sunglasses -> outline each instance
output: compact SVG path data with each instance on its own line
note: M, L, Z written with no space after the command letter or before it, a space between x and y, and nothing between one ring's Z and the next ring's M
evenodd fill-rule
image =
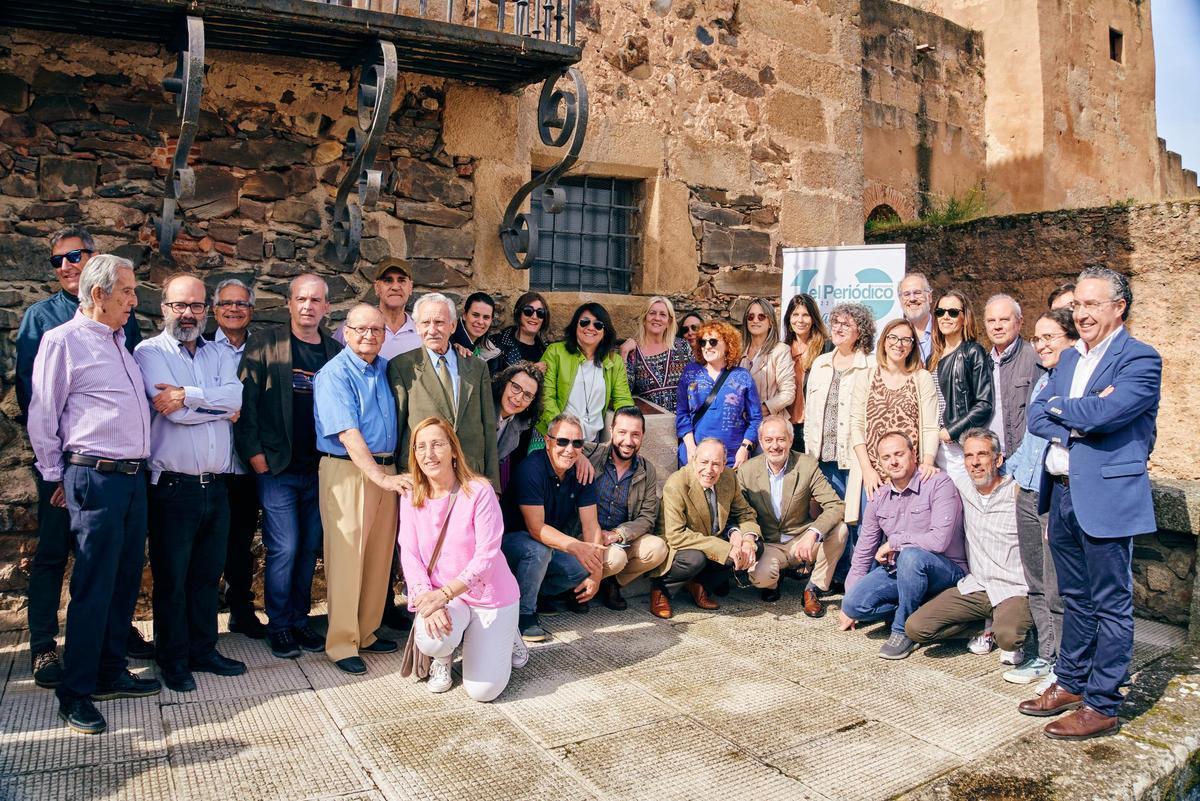
M940 307L934 310L934 316L940 318L947 315L953 319L957 319L962 314L963 310L958 308L942 308Z
M708 347L717 348L721 341L717 336L712 338L700 338L698 341L702 347Z
M594 328L597 332L601 332L605 330L605 325L603 321L597 319L583 318L578 321L578 326L585 329L590 327Z
M685 325L683 328L685 331L693 333L698 331L701 325L697 323L698 324Z
M756 322L765 321L769 318L766 314L762 313L749 313L744 316L747 321Z
M92 255L94 251L87 249L76 249L63 254L50 256L50 263L54 269L60 269L63 265L64 259L71 264L78 264L82 259L84 254Z
M526 317L536 317L539 319L545 319L547 315L546 309L527 305L521 309L521 314Z
M584 444L584 439L571 439L563 437L555 437L552 441L559 447L565 448L569 446L577 450L582 448Z

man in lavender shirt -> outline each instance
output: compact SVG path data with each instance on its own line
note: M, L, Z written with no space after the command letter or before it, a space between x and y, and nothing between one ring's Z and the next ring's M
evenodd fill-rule
M916 452L912 442L902 432L889 432L879 441L878 452L889 482L880 487L870 499L863 514L840 615L841 628L850 629L858 622L892 618L891 635L879 652L882 659L904 659L916 645L904 632L907 618L927 599L956 584L967 573L962 502L957 489L947 473L918 471Z
M57 483L68 510L75 555L67 614L63 680L56 691L60 703L59 716L75 731L99 735L107 723L91 701L154 695L160 691L159 681L135 677L126 668L126 637L138 595L144 559L147 510L145 468L150 449L150 418L140 369L125 347L123 328L137 302L132 263L113 255L94 256L82 271L79 282L80 307L74 318L44 335L34 365L28 428L37 468L45 481Z

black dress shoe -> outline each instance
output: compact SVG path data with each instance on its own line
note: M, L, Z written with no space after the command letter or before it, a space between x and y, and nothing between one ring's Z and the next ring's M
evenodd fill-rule
M352 675L360 675L367 673L367 668L363 660L357 656L353 656L339 660L334 663L339 670Z
M285 631L270 633L267 637L272 654L278 658L285 659L292 659L301 656L301 651L294 638L291 631Z
M229 632L239 633L252 639L260 640L265 638L267 634L265 626L251 609L231 613L229 621Z
M765 602L770 603L774 603L779 601L781 597L781 592L778 586L771 588L765 588L761 590L761 599Z
M628 607L628 603L622 596L619 585L614 577L602 579L600 591L601 601L604 606L615 611L625 611Z
M62 680L63 674L62 664L55 650L51 649L31 655L33 677L36 685L41 688L52 689L58 687Z
M196 684L192 673L185 667L181 665L169 666L160 666L163 683L171 690L175 692L193 692L196 688Z
M131 625L127 638L126 648L128 657L141 660L150 660L154 658L154 646L152 642L148 642L144 640L139 630Z
M564 603L567 610L574 614L587 614L590 610L590 605L589 601L579 601L573 591L568 591L564 597Z
M90 700L85 698L77 698L60 702L58 716L73 730L85 734L102 734L106 729L106 721Z
M127 671L112 681L99 684L91 697L96 701L105 701L126 698L137 698L153 696L159 694L161 690L161 685L159 681L153 678L140 678Z
M319 635L306 623L292 629L292 635L297 643L304 651L316 653L323 652L325 648L325 638Z
M246 672L246 666L243 662L225 657L215 650L204 656L190 660L189 669L194 672L210 673L227 677L242 675Z
M369 646L359 649L363 652L378 654L392 653L398 651L398 645L397 641L377 637L375 641Z

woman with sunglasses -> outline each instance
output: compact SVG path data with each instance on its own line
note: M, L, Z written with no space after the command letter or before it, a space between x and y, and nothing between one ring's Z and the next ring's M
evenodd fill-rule
M1058 592L1058 582L1048 542L1043 535L1045 523L1038 513L1040 485L1049 441L1026 431L1017 448L1004 462L1003 469L1018 484L1017 513L1018 546L1028 588L1028 600L1037 636L1037 652L1022 664L1002 674L1005 681L1024 684L1041 681L1035 691L1040 696L1056 679L1053 669L1062 635L1063 605ZM1036 322L1032 344L1045 370L1032 387L1030 403L1041 394L1049 379L1049 371L1056 367L1063 351L1074 346L1079 337L1070 306L1045 311Z
M681 466L690 463L698 444L707 438L719 438L726 446L727 466L737 468L748 458L757 441L759 425L762 419L762 406L754 380L747 370L737 365L741 354L741 337L733 326L723 321L711 321L701 325L693 352L694 359L684 370L678 387L676 411L676 429L679 440L678 457Z
M880 336L876 350L876 363L864 379L856 384L850 412L850 444L855 453L862 473L864 491L852 522L857 522L859 508L883 484L878 457L878 442L889 432L903 432L917 448L921 476L925 479L939 471L934 465L938 441L936 389L931 374L922 367L915 328L907 319L896 319L888 323ZM851 522L849 504L847 504L847 522Z
M767 298L757 298L750 303L743 317L741 333L745 351L739 365L748 370L753 378L762 404L762 416L778 416L790 419L791 409L797 394L796 373L789 346L780 341L779 326L774 307Z
M497 428L500 486L502 493L523 457L527 453L533 428L541 413L541 394L544 377L542 371L530 362L521 361L503 370L492 378L492 389L494 405L497 411Z
M686 341L675 336L676 320L674 306L667 298L657 296L650 299L646 309L638 319L639 333L636 338L626 340L619 351L625 360L633 396L649 402L669 412L674 413L679 379L691 356L691 349Z
M693 311L685 314L680 321L679 327L676 333L677 337L683 339L688 345L689 349L694 348L699 329L704 322L704 318L698 313Z
M616 333L607 310L599 303L587 302L577 308L564 331L564 341L552 343L542 356L546 366L545 382L542 394L543 411L536 429L544 436L550 421L564 412L580 418L585 441L594 442L607 438L604 417L605 411L633 405L624 361L614 349Z
M977 342L973 314L965 295L957 290L949 290L938 300L933 313L935 318L932 352L927 369L934 374L938 400L939 444L935 463L957 480L966 481L967 477L962 448L958 442L959 437L969 428L989 426L993 413L993 386L992 363L983 347Z
M488 362L491 373L495 375L521 361L531 362L544 372L545 366L542 357L548 343L546 334L550 326L550 311L546 300L538 292L530 291L521 295L515 303L512 315L513 324L502 331L494 340L494 345L500 353Z
M805 404L809 372L819 356L832 350L833 346L816 302L811 295L800 293L793 296L789 302L783 319L786 330L783 341L790 349L797 385L795 399L790 410L795 447L801 450L805 441L804 436Z

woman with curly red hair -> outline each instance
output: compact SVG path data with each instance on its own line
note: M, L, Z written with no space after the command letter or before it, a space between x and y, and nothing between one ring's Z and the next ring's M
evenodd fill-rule
M679 465L687 464L695 451L697 444L707 438L716 438L725 443L729 467L738 467L748 458L755 445L762 416L761 402L753 377L746 369L737 366L742 353L742 338L734 327L724 321L712 321L702 324L693 347L694 361L686 366L680 378L677 393L676 427L679 440Z

